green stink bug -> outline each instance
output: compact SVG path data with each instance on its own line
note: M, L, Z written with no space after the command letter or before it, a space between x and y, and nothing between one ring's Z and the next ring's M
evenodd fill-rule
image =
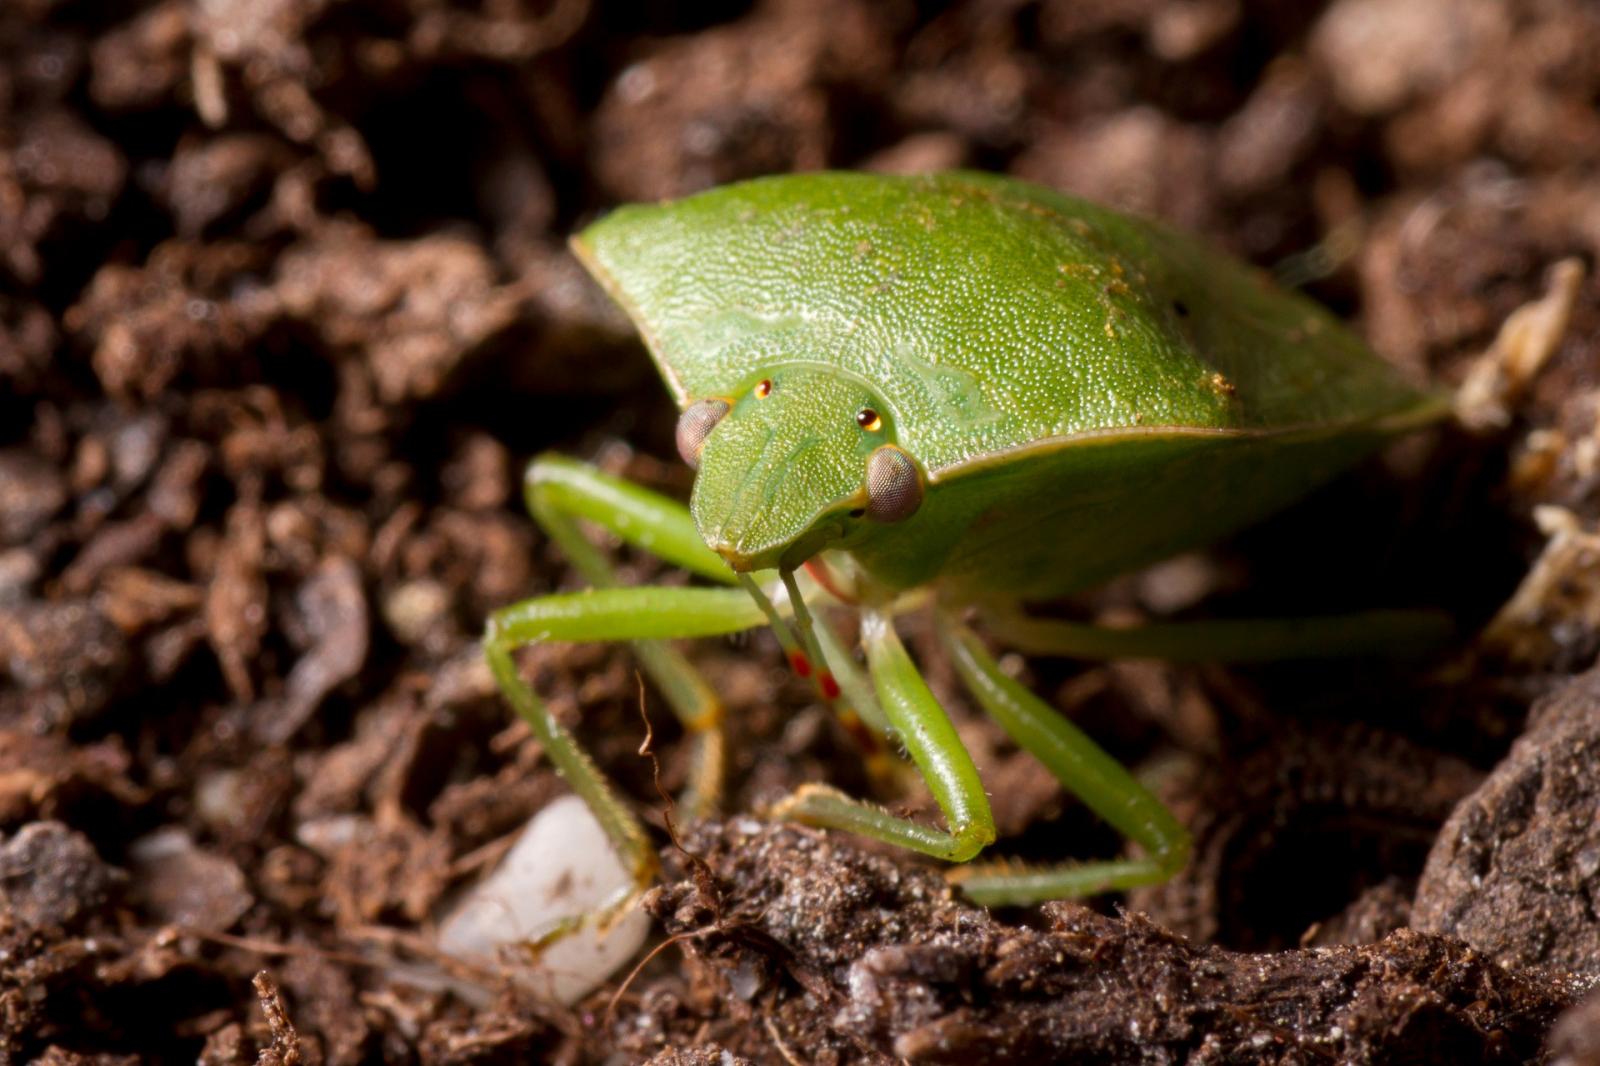
M796 667L866 743L881 775L892 766L883 738L903 746L947 817L945 830L895 816L821 785L803 787L773 814L871 836L958 863L973 859L996 835L986 795L971 759L895 633L895 614L931 604L956 671L978 704L1090 807L1145 850L1141 857L1022 872L969 867L961 884L979 902L1020 902L1127 887L1166 878L1186 860L1187 835L1162 805L1083 733L1001 671L959 612L980 606L994 636L1039 654L1205 656L1222 644L1243 655L1272 656L1388 632L1369 615L1285 629L1257 623L1171 625L1119 632L1026 618L1017 603L1058 596L1217 538L1289 502L1397 433L1442 415L1445 404L1406 385L1324 309L1171 229L1005 178L964 172L905 178L828 172L749 181L664 205L624 207L576 236L573 249L638 326L681 412L677 446L697 472L689 508L565 458L541 457L528 470L529 508L594 589L526 601L495 614L485 647L497 680L644 884L655 859L639 822L514 670L514 647L542 640L631 640L654 683L699 744L690 809L714 806L722 775L721 707L712 689L666 640L772 626ZM577 529L583 519L724 587L617 588L609 562ZM858 610L866 676L809 600Z

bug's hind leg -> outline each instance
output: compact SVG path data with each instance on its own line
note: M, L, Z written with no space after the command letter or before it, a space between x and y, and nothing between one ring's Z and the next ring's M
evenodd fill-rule
M1163 881L1182 869L1188 858L1189 838L1186 830L1153 794L1071 722L1000 670L971 629L947 617L940 617L941 632L962 681L988 714L1023 748L1040 760L1067 789L1146 852L1144 857L1033 868L988 864L953 870L950 876L973 901L989 905L1027 904L1050 899L1082 896Z
M1195 620L1156 622L1124 627L1030 617L1017 611L999 610L984 613L985 628L1008 646L1025 654L1097 660L1124 659L1156 659L1169 662L1253 662L1291 659L1369 656L1401 658L1427 655L1446 647L1454 631L1452 620L1442 612L1420 609L1392 609L1300 618Z
M889 723L904 744L943 811L949 827L946 831L902 818L826 786L806 785L771 809L772 816L821 827L847 830L954 862L968 861L995 839L993 817L977 770L951 723L921 677L898 638L887 615L870 610L863 613L862 638L879 703Z
M619 584L611 561L582 534L578 520L593 522L632 545L701 576L729 585L735 578L724 562L704 545L686 508L680 503L575 460L560 455L542 455L530 463L525 478L525 498L529 511L585 579L596 588L613 588ZM640 665L693 741L689 785L681 801L681 813L688 822L714 812L720 803L726 762L722 703L712 688L679 651L659 641L635 639L632 646Z

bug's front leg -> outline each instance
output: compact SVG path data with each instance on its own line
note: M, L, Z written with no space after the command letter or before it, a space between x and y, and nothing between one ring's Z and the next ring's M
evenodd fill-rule
M873 610L863 611L861 637L878 700L889 723L904 744L946 817L948 830L941 830L896 816L823 785L805 785L772 809L772 816L820 827L847 830L953 862L967 862L995 839L995 826L982 782L968 752L895 633L889 615Z
M512 654L517 647L549 641L655 641L670 638L726 635L760 625L764 620L759 610L737 589L643 587L595 589L530 599L493 613L484 639L485 655L501 691L544 746L547 754L573 790L585 800L633 876L636 888L643 888L655 874L655 852L641 824L570 733L518 673Z
M688 818L698 817L718 803L724 763L720 701L694 668L665 640L733 633L763 624L763 615L740 590L729 588L619 588L611 564L583 535L576 522L581 518L610 529L628 542L694 572L726 583L733 577L719 557L704 547L683 505L575 461L551 455L531 463L525 482L527 503L535 518L595 589L540 597L506 607L491 616L484 641L485 653L499 688L544 746L551 759L573 789L587 803L630 872L636 889L649 884L655 869L655 852L640 822L569 733L519 675L512 654L517 647L547 641L630 641L641 665L696 744L690 786L683 805Z
M582 575L595 587L616 587L617 578L608 558L585 537L578 525L579 519L601 526L628 543L695 574L731 586L741 581L718 555L706 547L686 506L566 456L547 454L532 461L525 476L525 495L530 512ZM681 805L687 821L712 812L720 801L725 761L720 698L680 653L661 642L634 640L635 655L695 743L690 785ZM807 653L764 594L755 598L768 612L767 618L797 673L807 678L868 757L868 767L887 790L895 779L896 764L879 739L885 731L870 695L855 680L846 656L829 652L837 643L823 625L814 634L818 645ZM798 596L794 608L811 635L810 621ZM832 661L839 669L837 677L826 665Z
M1189 834L1164 805L1124 767L1063 716L1002 671L969 628L941 614L939 627L962 681L986 712L1023 748L1040 760L1066 789L1078 796L1088 807L1147 852L1139 858L1022 869L1002 864L969 867L952 872L951 877L973 901L990 905L1035 903L1043 900L1083 896L1165 881L1184 867L1189 853Z
M550 454L538 457L529 465L525 478L525 497L530 513L583 576L595 588L615 588L619 582L609 559L582 534L578 520L593 522L632 545L698 575L729 585L734 577L724 562L704 545L686 508L680 503L565 456ZM693 741L689 787L681 803L685 819L691 821L716 810L723 790L725 755L721 699L681 653L664 642L619 636L615 639L632 639L634 655Z

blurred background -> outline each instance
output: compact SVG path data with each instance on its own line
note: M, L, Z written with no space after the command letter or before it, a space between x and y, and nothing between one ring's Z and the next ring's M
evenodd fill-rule
M830 0L634 4L557 0L4 0L0 22L0 864L12 918L0 936L0 1049L19 1062L45 1054L251 1063L268 1037L249 975L270 964L314 1062L643 1058L704 1032L761 1033L669 953L633 987L614 1024L532 1002L481 1008L400 987L358 957L410 935L562 786L487 685L474 641L489 610L572 581L520 510L519 469L536 450L555 446L672 493L689 486L670 444L674 413L633 333L565 251L566 235L613 204L672 197L754 175L837 166L903 172L965 166L1007 173L1190 228L1324 300L1415 381L1458 384L1512 311L1545 293L1550 264L1600 252L1600 9L1588 0L1001 0L931 3ZM1382 771L1375 827L1351 835L1348 807L1235 792L1244 843L1183 901L1144 900L1160 921L1239 948L1281 948L1376 884L1406 899L1439 821L1517 732L1531 697L1595 658L1600 612L1580 595L1512 651L1464 661L1447 696L1408 677L1356 711L1319 672L1273 671L1245 679L1158 668L1041 666L1031 680L1124 756L1160 755L1195 810L1222 809L1213 768L1236 756L1276 767L1359 756ZM1083 611L1444 605L1475 628L1511 594L1545 541L1534 508L1556 506L1583 530L1600 518L1600 299L1585 280L1565 334L1488 441L1413 442L1220 552L1111 589ZM736 714L735 811L810 779L862 787L847 746L762 639L696 651ZM611 648L539 649L527 667L642 807L656 807L629 659ZM1045 855L1071 830L1105 850L1117 847L1045 782L1021 776L1001 821ZM1269 721L1288 707L1304 719L1377 722L1397 735L1282 740ZM1249 828L1290 821L1306 810L1299 850L1275 852ZM1011 765L1003 740L965 724L981 762ZM661 722L664 783L681 782L682 754Z

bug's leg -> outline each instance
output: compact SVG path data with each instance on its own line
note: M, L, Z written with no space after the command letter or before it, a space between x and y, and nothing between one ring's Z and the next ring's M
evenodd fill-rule
M851 798L828 786L806 785L775 806L771 815L820 827L847 830L954 862L968 861L995 839L994 822L979 774L958 735L899 640L887 615L874 610L865 610L862 619L862 640L881 709L924 777L945 816L949 830L936 829Z
M880 791L892 794L897 788L900 767L883 741L893 735L874 694L827 626L815 624L791 572L784 571L782 579L787 601L793 612L793 627L756 581L748 574L738 574L738 579L765 614L795 673L812 681L813 687L863 754L869 774Z
M738 589L642 587L592 589L528 599L493 613L483 642L489 666L505 697L529 726L573 791L587 803L634 879L632 888L601 911L619 908L636 892L648 886L656 868L655 851L640 821L616 794L598 768L517 671L512 652L520 646L550 641L657 641L669 638L725 635L761 625L762 613Z
M1081 863L1041 868L1020 868L1002 864L973 866L951 872L951 877L973 901L989 905L1033 903L1049 899L1075 897L1163 881L1179 871L1188 859L1189 835L1168 809L1119 763L1057 711L1002 672L969 628L941 615L941 631L963 683L994 720L1023 748L1040 760L1064 786L1093 811L1145 850L1145 857Z
M825 618L819 618L815 630L820 652L836 677L843 695L835 708L835 713L860 752L876 794L883 796L897 796L904 793L910 768L896 756L893 745L897 742L893 729L884 713L870 682L857 667L851 651L843 644Z
M815 622L791 570L782 570L780 575L794 615L798 637L808 656L816 661L815 671L835 715L862 753L870 777L879 788L893 788L899 766L890 753L885 741L894 735L874 695L855 670L853 661L831 639L832 649L824 645L823 636L833 637L827 626ZM845 684L848 680L851 690L847 693Z
M1025 654L1090 659L1156 659L1171 662L1251 662L1289 659L1370 656L1401 658L1428 654L1447 646L1454 629L1450 616L1431 610L1377 610L1330 616L1276 619L1234 619L1154 622L1122 628L1036 617L1010 610L984 611L985 629L1007 645Z
M789 577L785 581L786 591L794 602L797 618L802 629L812 630L821 658L836 677L846 703L841 709L842 717L847 715L846 727L853 734L863 729L871 731L860 745L869 758L869 770L879 763L882 776L893 776L902 765L890 755L878 738L893 741L895 737L870 685L856 668L851 652L843 645L825 617L813 625L807 602ZM818 588L839 602L859 608L860 596L855 580L839 574L825 558L818 556L804 563L804 573Z
M734 576L722 559L704 545L686 508L678 502L564 456L544 454L530 463L525 478L525 496L529 511L585 579L597 588L614 588L618 583L612 564L580 531L577 520L592 521L632 545L701 576L731 585ZM721 699L680 651L660 641L634 639L632 648L641 666L693 741L689 786L681 802L683 817L690 822L715 810L721 798L725 759Z

